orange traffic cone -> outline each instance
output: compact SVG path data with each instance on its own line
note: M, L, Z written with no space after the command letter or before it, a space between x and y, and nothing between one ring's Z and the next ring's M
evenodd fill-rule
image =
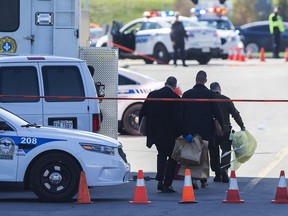
M250 59L248 60L253 59L252 53L252 49L250 48L248 48L247 51L247 58Z
M240 48L240 61L245 61L244 49L242 48Z
M263 47L260 49L260 60L261 62L265 62L265 51Z
M285 61L288 62L288 48L286 48L285 51Z
M244 200L240 200L240 196L237 182L236 177L235 171L233 170L231 171L229 187L227 194L227 196L226 200L223 200L224 203L244 203Z
M184 185L182 193L182 200L178 203L182 204L187 203L197 203L197 201L195 201L194 191L193 189L191 177L190 169L186 169L185 172Z
M78 193L78 198L76 203L81 204L89 204L93 203L90 198L89 190L87 185L86 176L86 175L84 171L81 171L79 184Z
M288 199L287 188L285 177L284 170L281 170L280 175L279 181L275 197L275 199L270 202L272 203L288 203Z
M235 49L234 55L234 59L235 61L239 61L240 60L239 49L237 46Z
M231 46L229 49L228 56L228 60L233 60L234 58L233 52L233 48Z
M147 196L145 184L143 171L141 170L138 171L136 187L134 193L134 197L133 201L129 201L129 203L134 204L149 204L152 202L147 200Z

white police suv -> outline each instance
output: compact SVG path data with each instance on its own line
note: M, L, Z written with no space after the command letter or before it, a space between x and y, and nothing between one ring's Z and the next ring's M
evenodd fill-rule
M167 64L172 58L174 52L170 36L171 26L175 19L173 12L169 13L167 12L152 14L151 16L151 11L145 14L145 17L134 20L123 26L118 22L113 22L111 29L110 34L104 36L98 40L96 45L97 47L108 46L115 46L119 48L119 58L141 58L148 64L152 64L154 61L161 64ZM179 19L183 24L187 32L188 38L185 44L186 59L196 60L201 64L207 64L213 57L218 56L221 51L221 41L215 29L213 28L202 26L197 23L192 21L191 18L180 16Z
M215 7L211 7L206 9L200 7L191 9L192 19L197 20L200 24L205 26L210 27L217 29L217 32L221 39L222 51L219 57L223 59L227 59L229 54L229 52L232 48L232 52L235 48L243 48L243 44L239 35L235 30L235 28L232 22L231 21L225 14L227 14L227 10L228 9L217 6Z
M85 171L88 186L103 186L119 184L127 182L130 166L122 149L122 145L116 140L106 136L86 131L65 129L53 127L45 127L30 123L0 107L0 187L10 188L29 189L31 188L40 199L47 201L63 201L71 199L77 192L79 184L80 172Z

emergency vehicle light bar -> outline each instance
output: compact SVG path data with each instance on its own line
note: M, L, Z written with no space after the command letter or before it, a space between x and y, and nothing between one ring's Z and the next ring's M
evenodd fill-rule
M152 11L146 11L143 13L143 17L149 18L154 17L165 17L174 16L175 14L175 12L173 11L156 11L150 10Z
M211 7L207 9L201 8L192 8L190 12L194 15L200 17L198 16L207 15L213 15L222 16L226 14L228 13L226 12L228 12L226 8L223 8L218 6L216 7Z

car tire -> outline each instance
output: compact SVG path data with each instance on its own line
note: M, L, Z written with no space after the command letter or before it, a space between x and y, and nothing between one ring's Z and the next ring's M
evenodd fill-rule
M143 59L146 64L153 64L154 61L153 61L149 59L143 58L145 59Z
M171 59L170 55L167 50L165 46L162 44L157 44L154 49L153 54L153 55L156 60L158 64L168 64Z
M139 115L142 105L143 104L136 104L127 108L127 109L124 113L122 121L123 123L123 130L129 135L141 135L138 130L139 128Z
M258 44L256 43L248 43L245 47L246 54L248 52L249 52L250 49L251 53L256 53L260 52L260 48Z
M200 65L204 65L209 64L207 63L211 60L211 56L209 55L204 55L200 56L197 60L198 61Z
M65 201L71 200L76 193L79 185L79 181L80 175L81 170L77 162L70 157L64 154L58 153L50 153L52 154L47 154L39 158L34 164L31 170L31 175L30 177L31 181L31 185L34 192L41 200L46 201L52 202Z

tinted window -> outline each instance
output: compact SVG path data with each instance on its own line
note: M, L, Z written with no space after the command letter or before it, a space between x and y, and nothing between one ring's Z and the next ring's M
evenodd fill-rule
M70 98L73 97L85 97L83 82L81 76L80 72L78 67L72 66L44 66L42 69L43 78L44 86L44 92L45 96L64 96L69 98L44 98L48 102L71 101L83 101L85 98Z
M118 85L136 85L139 84L135 81L125 77L121 75L119 75L118 78Z
M255 26L250 28L250 31L254 31L265 32L270 32L269 29L269 25L261 25L259 26Z
M37 71L35 67L1 67L0 70L0 94L9 96L13 95L26 96L39 96L39 91ZM40 100L39 97L35 98L31 97L27 98L17 98L13 97L15 98L0 98L1 103L2 102L36 102Z
M0 3L0 31L3 32L12 32L16 31L19 27L20 6L20 0L1 0Z

